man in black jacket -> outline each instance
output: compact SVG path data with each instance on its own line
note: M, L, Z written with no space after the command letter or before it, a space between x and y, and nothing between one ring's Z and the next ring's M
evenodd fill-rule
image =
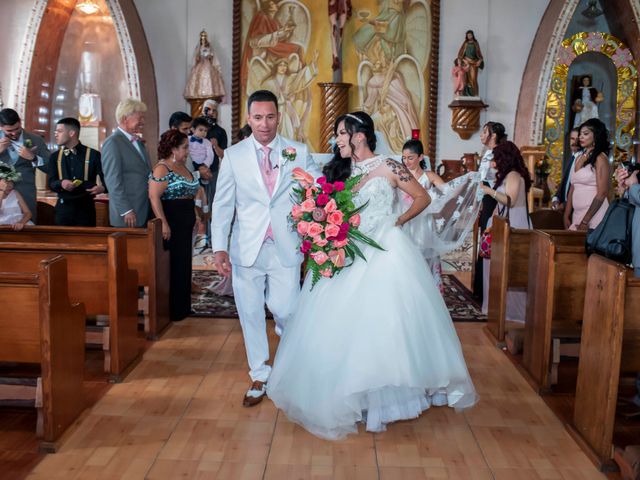
M574 128L570 131L569 138L569 145L571 152L571 156L564 165L562 171L562 180L552 199L552 209L563 209L567 199L567 195L570 187L570 182L569 180L571 171L574 167L575 161L579 155L580 151L580 145L578 140L579 132L579 128Z

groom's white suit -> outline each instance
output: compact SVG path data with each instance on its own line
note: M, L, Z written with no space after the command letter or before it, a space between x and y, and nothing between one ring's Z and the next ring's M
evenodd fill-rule
M267 382L271 367L265 364L270 359L264 308L265 302L274 316L277 330L282 330L296 305L300 282L300 265L303 257L299 250L299 237L291 228L287 219L292 207L291 192L293 185L292 169L298 166L316 177L320 174L304 144L286 139L278 135L269 143L271 164L277 173L277 179L271 196L261 173L263 146L252 136L226 150L219 174L212 210L212 247L214 252L228 251L232 267L234 295L241 323L252 381ZM295 160L287 161L281 154L286 147L296 148ZM265 239L270 225L273 239ZM230 246L227 238L232 230Z

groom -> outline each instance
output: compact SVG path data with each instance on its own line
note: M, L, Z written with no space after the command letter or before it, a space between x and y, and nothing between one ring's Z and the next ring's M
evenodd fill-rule
M317 177L320 172L312 161L306 145L278 136L277 129L282 114L278 111L277 97L270 91L258 90L248 98L247 121L253 132L251 136L225 151L225 157L221 164L212 211L212 244L215 265L219 273L227 276L233 271L233 290L243 333L252 384L244 397L243 404L247 408L261 402L266 392L266 385L271 369L266 363L269 359L269 346L267 337L264 304L273 313L276 325L276 333L281 334L295 308L299 291L302 254L298 251L298 234L290 229L287 218L292 206L290 195L294 184L291 173L293 168L300 167ZM229 248L227 243L235 210L236 214ZM283 157L285 148L294 154Z

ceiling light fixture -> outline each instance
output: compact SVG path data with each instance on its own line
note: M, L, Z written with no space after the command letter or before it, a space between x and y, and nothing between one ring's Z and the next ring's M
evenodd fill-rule
M96 4L94 0L80 0L76 5L76 9L84 14L88 15L92 15L100 11L100 7Z

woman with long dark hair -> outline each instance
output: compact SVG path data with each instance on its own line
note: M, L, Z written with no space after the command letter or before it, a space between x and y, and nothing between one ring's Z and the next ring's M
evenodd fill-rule
M507 141L493 148L493 166L496 170L495 182L493 188L483 184L482 191L496 200L497 204L493 214L508 218L511 227L521 229L530 229L531 225L528 212L527 196L532 184L531 177L518 147L512 142ZM524 321L526 304L526 292L508 292L507 305L507 320ZM483 259L483 301L482 310L486 314L488 310L489 276L490 259ZM489 218L487 229L491 226L493 218Z
M192 239L192 233L195 222L195 205L194 200L199 188L199 180L196 173L191 173L186 165L189 149L188 137L177 130L169 130L162 134L158 147L158 161L149 179L149 198L155 216L161 220L163 240L170 253L170 318L174 321L182 320L191 313Z
M608 201L610 169L608 159L609 149L608 132L603 122L594 118L588 120L581 125L578 140L583 151L580 156L576 158L574 166L570 174L569 181L571 186L568 193L564 216L565 227L572 230L586 230L595 228L602 221L608 207Z
M416 417L432 405L446 405L457 408L471 407L477 398L450 315L418 248L400 227L420 213L430 202L429 196L404 165L382 155L375 155L374 123L365 112L353 112L339 118L336 125L336 155L323 170L329 182L342 181L353 175L362 175L355 189L354 204L367 206L361 212L360 231L380 244L384 251L360 243L366 261L360 259L331 279L322 279L311 289L311 276L306 277L296 309L282 336L267 387L268 397L292 420L316 435L330 439L338 439L357 431L357 422L365 422L368 431L383 431L387 423ZM399 190L414 198L411 206L401 213L396 210Z

